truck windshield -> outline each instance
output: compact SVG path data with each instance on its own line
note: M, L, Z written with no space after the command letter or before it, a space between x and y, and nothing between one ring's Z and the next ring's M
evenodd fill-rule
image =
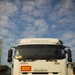
M23 59L61 59L65 58L65 54L62 46L60 45L19 45L21 46L17 46L15 53L15 56L20 56L21 54L22 58Z

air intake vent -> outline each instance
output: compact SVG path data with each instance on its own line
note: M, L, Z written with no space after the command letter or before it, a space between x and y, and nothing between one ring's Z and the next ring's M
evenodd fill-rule
M53 74L58 74L58 72L53 72Z

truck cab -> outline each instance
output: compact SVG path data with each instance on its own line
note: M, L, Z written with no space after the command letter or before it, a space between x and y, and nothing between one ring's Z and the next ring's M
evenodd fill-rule
M53 38L29 38L25 39L21 39L20 43L15 47L14 56L13 55L12 50L13 52L12 47L10 49L8 53L8 61L9 63L12 62L13 59L13 66L12 71L13 75L68 75L67 72L67 62L66 55L67 51L65 50L66 46L63 46L63 42L61 40ZM69 48L68 53L68 61L71 62L72 62L71 54L71 50Z

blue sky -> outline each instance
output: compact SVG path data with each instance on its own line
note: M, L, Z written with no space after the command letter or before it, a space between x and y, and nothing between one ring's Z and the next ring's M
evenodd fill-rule
M8 50L10 47L15 45L19 43L20 39L25 38L37 37L50 38L57 38L61 39L64 43L64 45L69 46L71 48L73 56L73 61L75 61L75 31L75 0L0 0L0 38L2 39L3 43L2 60L2 64L7 64L7 54Z

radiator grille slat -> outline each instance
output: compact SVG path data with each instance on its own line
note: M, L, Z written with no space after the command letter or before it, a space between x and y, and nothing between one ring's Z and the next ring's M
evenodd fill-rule
M47 72L36 72L28 73L22 72L24 73L20 73L20 75L60 75L60 73L56 72L49 73Z
M34 72L31 74L49 74L46 72Z

